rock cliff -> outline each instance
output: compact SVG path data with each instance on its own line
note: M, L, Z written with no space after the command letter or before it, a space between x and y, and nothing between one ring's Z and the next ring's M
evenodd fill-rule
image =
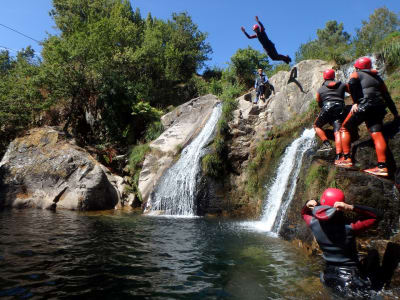
M164 126L165 130L157 139L150 143L150 153L146 156L139 179L139 189L145 203L158 181L164 173L173 163L181 151L200 131L210 116L215 105L220 102L217 97L210 95L206 95L190 101L177 107L176 109L162 117L162 122Z
M25 136L15 139L9 146L7 151L0 164L0 207L32 207L48 209L90 210L111 209L115 207L121 199L122 188L122 178L114 176L83 149L75 145L74 141L66 138L64 134L54 128L46 127L32 130Z

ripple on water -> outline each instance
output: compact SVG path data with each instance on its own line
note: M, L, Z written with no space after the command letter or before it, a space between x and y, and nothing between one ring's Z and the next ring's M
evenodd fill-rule
M0 236L8 236L7 240L0 239L0 278L8 278L0 282L0 296L23 298L28 297L61 299L65 298L118 299L126 298L161 299L281 299L290 294L304 295L303 299L312 299L320 287L314 288L311 294L295 283L308 278L318 279L318 272L311 267L313 263L292 248L289 244L267 234L249 222L245 223L198 218L182 219L163 217L144 217L134 214L118 213L106 215L83 214L72 212L51 212L39 210L27 210L22 213L11 211L0 212Z

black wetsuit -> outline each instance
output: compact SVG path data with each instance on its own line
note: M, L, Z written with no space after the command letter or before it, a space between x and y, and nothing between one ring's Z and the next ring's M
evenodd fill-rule
M342 212L338 212L335 208L328 206L317 206L312 210L304 206L301 212L304 220L311 229L323 253L323 257L326 263L326 267L324 271L321 275L321 280L324 285L334 290L334 292L342 296L358 295L364 295L370 291L371 284L368 278L361 275L359 267L359 263L355 237L360 232L372 226L375 222L377 218L377 214L375 210L367 206L354 205L354 212L363 216L363 220L352 223L347 222Z
M349 81L349 87L354 103L358 103L358 112L350 113L342 125L348 130L354 129L354 128L359 126L363 122L365 122L370 132L382 132L383 120L386 113L386 105L394 115L398 115L396 107L382 79L378 74L376 70L360 70L353 73Z
M344 99L345 93L347 89L346 85L340 82L330 81L325 81L322 86L318 91L317 96L318 105L320 106L321 110L315 122L315 126L321 128L326 124L329 123L334 127L334 132L339 131L344 118L343 114L344 106Z
M280 54L279 55L277 51L274 44L268 37L265 31L263 24L259 21L260 27L261 27L259 31L255 34L250 36L245 32L244 32L246 36L250 39L257 38L270 58L275 61L283 61L287 63L289 63L290 62L288 57Z

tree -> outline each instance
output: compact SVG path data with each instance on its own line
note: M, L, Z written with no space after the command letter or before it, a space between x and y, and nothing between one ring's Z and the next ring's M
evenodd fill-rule
M268 56L254 49L249 46L248 48L244 49L238 49L235 54L231 58L231 62L229 63L229 67L232 71L239 84L243 84L248 88L254 85L254 79L258 68L262 68L266 72L271 71L272 67L269 63Z
M1 64L0 81L0 156L2 155L10 140L14 139L17 135L29 126L39 120L39 114L43 109L47 107L47 103L44 98L39 88L39 75L40 69L39 65L40 61L35 58L35 53L31 47L19 51L16 58L11 57L7 51L0 52L0 66Z
M377 45L383 40L391 33L400 30L400 22L399 15L391 11L387 7L383 7L375 10L373 14L370 15L368 21L363 20L362 23L363 24L361 28L357 30L356 36L354 40L355 50L355 55L358 57L364 55L369 54L377 50Z
M296 53L296 62L308 59L315 59L332 60L339 64L344 63L350 59L350 35L344 31L344 27L343 23L338 23L334 20L326 22L325 28L317 30L317 39L313 40L301 45Z
M205 41L207 34L200 32L187 13L173 14L172 20L165 21L152 18L150 13L146 19L142 19L139 10L134 11L129 0L53 0L54 9L50 12L61 32L60 36L51 36L45 41L42 54L44 58L42 76L43 84L53 102L63 103L69 112L65 128L73 128L75 134L81 136L90 142L117 142L121 144L132 143L141 138L149 124L151 118L142 117L140 111L133 113L137 107L143 104L162 108L171 104L179 104L189 99L184 97L187 83L208 58L211 48Z

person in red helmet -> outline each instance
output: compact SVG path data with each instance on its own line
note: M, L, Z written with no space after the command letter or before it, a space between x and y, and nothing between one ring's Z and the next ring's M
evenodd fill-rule
M326 264L325 269L320 275L321 282L339 296L364 295L370 292L371 287L371 283L368 277L363 275L360 266L356 244L356 236L361 232L375 224L377 217L376 211L372 208L355 204L351 205L345 202L345 195L340 189L332 188L328 188L323 193L320 199L320 204L315 200L309 200L302 209L301 213L304 220L311 230L323 253L323 258ZM362 219L355 222L348 222L343 213L345 211L352 211L360 215Z
M318 90L316 96L316 100L321 110L314 124L314 128L317 135L322 140L323 144L319 151L330 150L332 149L325 132L322 128L325 124L329 123L333 126L334 132L336 151L335 165L340 164L343 154L340 130L344 117L344 109L345 105L344 101L345 91L349 92L347 85L339 81L335 81L335 72L333 69L329 69L323 72L323 77L324 81L322 85Z
M367 57L360 57L354 64L356 71L351 75L348 83L350 92L354 103L350 112L344 121L341 128L341 134L344 157L341 166L347 167L353 165L350 155L350 145L351 139L349 131L356 128L363 122L365 122L375 146L377 156L378 166L374 168L363 170L365 172L381 176L388 176L388 170L386 164L386 156L387 144L382 133L383 119L386 113L387 106L397 120L399 116L395 105L382 78L379 76L377 71L372 69L372 65L371 60Z
M247 32L246 32L244 27L241 27L241 29L248 39L258 38L264 49L270 58L275 61L283 61L288 64L291 62L291 58L287 55L284 55L278 54L274 44L268 37L265 31L263 24L259 21L258 16L256 16L255 19L258 24L253 25L253 30L255 34L250 36Z

